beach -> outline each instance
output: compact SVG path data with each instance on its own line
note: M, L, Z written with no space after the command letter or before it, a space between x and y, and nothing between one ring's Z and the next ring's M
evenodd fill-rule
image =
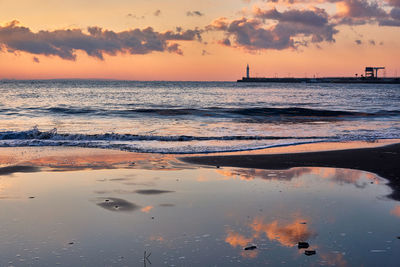
M396 200L400 200L400 167L398 166L400 161L400 143L392 144L370 148L360 148L344 149L325 151L310 152L304 151L301 153L273 154L241 155L212 156L186 157L182 158L183 161L191 163L218 166L222 166L263 169L287 169L295 167L325 167L355 169L371 172L389 180L389 186L394 190L390 197ZM336 144L337 149L341 145ZM334 145L329 148L335 147ZM291 151L290 149L285 149Z
M190 265L199 266L210 265L250 266L269 264L282 264L350 265L361 263L372 266L379 263L391 266L398 260L395 252L400 245L397 239L399 214L397 168L399 143L395 139L374 142L325 143L272 149L255 152L230 153L226 155L182 157L178 155L136 153L102 149L46 147L0 148L0 198L3 204L1 233L3 237L1 265L38 266L57 264L61 266L82 265L97 265L118 266L151 264L173 266ZM297 248L297 242L307 242L309 249ZM305 256L305 250L317 251L315 256ZM353 247L357 239L361 239L364 245ZM333 150L336 146L348 150ZM322 148L331 151L317 151Z
M91 266L123 267L140 266L197 267L296 266L388 266L399 267L400 235L400 49L400 0L280 1L276 0L164 1L98 1L0 0L0 7L3 12L0 31L0 267Z
M400 113L398 109L398 89L395 85L323 84L253 84L225 82L153 82L85 80L0 81L0 213L1 222L0 266L151 266L263 266L268 265L319 266L397 266L400 229L399 179Z

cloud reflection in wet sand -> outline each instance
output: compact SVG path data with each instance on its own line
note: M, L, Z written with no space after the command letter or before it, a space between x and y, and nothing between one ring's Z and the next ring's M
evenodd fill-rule
M368 179L371 182L378 184L379 180L374 174L350 169L327 168L311 167L297 167L286 170L274 170L252 169L235 169L231 170L227 169L220 169L216 170L217 173L224 176L224 179L238 179L248 181L256 179L260 179L268 181L291 181L306 174L313 175L323 178L328 179L336 184L342 185L343 184L353 184L359 188L365 188L367 184L362 178Z
M135 193L147 195L154 195L158 194L171 193L175 191L164 190L152 189L145 189L143 190L138 190L134 191Z
M144 207L140 210L145 213L149 213L154 207L149 205L149 206Z
M98 198L97 205L107 210L114 211L118 211L125 212L137 210L141 207L137 205L126 200L118 198Z
M348 266L348 264L343 255L339 253L323 253L319 255L321 259L320 265L339 266L341 267Z
M400 217L400 205L396 205L390 212L391 214L396 216L399 217Z
M167 170L176 170L186 168L193 168L193 167L176 159L174 155L166 155L138 153L86 148L69 148L37 149L32 147L14 148L2 148L2 152L0 155L0 165L17 165L32 166L46 168L50 171L74 171L89 170L112 169L130 169Z
M264 218L257 217L247 226L251 229L251 233L249 237L236 232L231 229L227 229L225 241L227 243L234 248L238 247L243 248L251 244L255 243L266 236L271 241L276 241L286 247L291 247L296 246L299 241L307 241L316 236L316 233L308 228L308 225L304 223L306 220L300 217L295 218L292 222L284 222L276 220L266 223ZM256 251L240 251L240 256L247 258L255 258L258 254L258 250Z
M244 247L251 243L253 241L253 237L248 237L250 238L245 237L245 236L235 232L233 230L229 230L227 231L227 235L224 241L233 247L238 247L236 246L243 247Z
M254 219L250 226L254 232L253 233L254 238L259 238L261 234L265 234L268 239L272 241L278 241L281 245L289 247L295 246L298 242L302 241L306 241L315 236L315 233L308 229L308 225L301 223L306 220L299 218L290 223L285 223L275 220L270 223L264 223L263 219L258 217Z

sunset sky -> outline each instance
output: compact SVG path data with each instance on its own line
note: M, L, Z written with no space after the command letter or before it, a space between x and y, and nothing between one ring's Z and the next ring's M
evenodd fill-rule
M206 0L196 1L174 0L0 0L0 79L9 78L24 79L75 78L88 78L142 80L235 80L245 75L245 64L250 64L252 76L352 76L356 73L361 74L365 66L386 66L386 76L400 75L400 0L381 0L377 1L355 0Z

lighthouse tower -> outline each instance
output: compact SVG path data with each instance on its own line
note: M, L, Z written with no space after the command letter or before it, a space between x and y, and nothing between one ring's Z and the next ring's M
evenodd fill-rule
M250 78L250 73L249 64L247 64L246 71L246 78Z

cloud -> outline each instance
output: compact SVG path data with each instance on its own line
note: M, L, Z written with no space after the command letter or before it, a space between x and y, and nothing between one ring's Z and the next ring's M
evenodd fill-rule
M400 8L398 7L394 7L396 8L392 8L389 14L390 18L380 20L379 23L380 26L385 26L400 27Z
M208 50L203 49L202 52L202 56L210 55L212 54L207 51Z
M276 9L275 7L271 9L265 9L255 6L251 12L245 12L243 17L231 20L224 17L217 18L205 27L206 31L219 31L224 33L224 38L218 41L220 45L246 49L250 51L255 50L273 49L277 50L292 49L297 49L300 47L305 47L312 43L316 45L323 42L335 42L335 36L338 32L338 26L343 25L358 25L373 24L381 26L390 26L395 27L400 26L400 8L395 7L388 11L387 6L375 0L328 0L329 3L336 3L338 12L332 15L322 8L314 7L308 7L308 9L300 9L296 6L289 7L282 11ZM321 3L317 0L278 0L266 2L305 3ZM400 0L387 0L392 6L397 6ZM361 45L361 40L357 40L356 43ZM374 42L369 41L369 45L374 45Z
M287 11L281 12L277 11L275 8L268 10L263 10L259 8L255 8L254 13L256 17L263 19L271 19L276 20L282 22L289 22L298 23L306 25L323 26L328 23L328 14L322 9L317 8L313 10L300 10L292 9Z
M161 10L157 9L159 10L156 10L153 14L154 16L158 16L157 17L161 15Z
M220 44L226 46L231 46L231 42L230 42L229 38L226 38L217 42Z
M346 1L341 1L337 3L338 9L341 10L335 17L339 19L338 24L358 25L363 25L369 23L374 23L378 20L387 18L389 16L384 9L377 2L364 0L344 0Z
M137 19L145 19L145 16L138 16L134 14L130 13L129 14L128 12L127 17Z
M298 10L292 10L280 12L275 9L267 10L256 8L254 12L254 18L248 18L244 17L231 21L224 17L216 19L206 27L207 30L222 31L227 35L223 40L219 41L220 44L228 46L232 45L230 37L233 37L235 47L242 47L248 50L271 49L280 50L290 48L296 48L299 46L306 46L309 41L316 43L326 41L331 42L335 41L333 37L338 31L334 27L334 25L328 22L328 15L323 9L317 9L304 11ZM270 20L276 21L278 23L271 23Z
M393 19L400 20L400 8L394 8L390 11L390 15Z
M387 2L391 5L396 7L400 7L400 0L387 0Z
M19 51L25 52L37 55L56 56L68 60L76 60L76 51L83 51L88 55L103 60L105 54L114 56L119 53L128 54L146 54L154 52L167 52L179 54L183 53L178 44L170 41L190 41L197 40L201 41L201 35L202 31L197 29L177 32L170 31L162 32L158 32L150 27L143 29L133 29L119 32L103 29L99 27L89 27L86 33L80 29L66 29L50 31L43 30L35 33L31 31L29 27L20 26L18 21L12 21L4 26L0 26L0 50L4 50L11 53Z
M200 16L198 17L204 16L204 13L203 13L199 11L187 11L186 14L188 16Z
M400 27L400 20L395 20L387 19L383 19L385 20L380 20L379 22L379 26L385 26L396 27Z

